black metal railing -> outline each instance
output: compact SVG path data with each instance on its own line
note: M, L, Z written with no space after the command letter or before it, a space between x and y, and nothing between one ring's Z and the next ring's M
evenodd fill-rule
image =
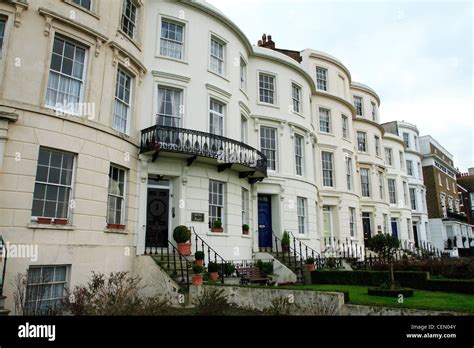
M224 283L225 273L225 264L230 263L227 261L220 255L206 242L197 234L193 226L189 227L191 234L191 240L194 240L194 252L198 251L202 251L204 254L204 260L203 265L206 266L211 260L218 265L220 269L219 274L221 283Z
M267 158L262 152L244 143L225 137L195 130L173 127L155 125L141 131L141 136L140 153L144 153L152 151L162 151L188 154L192 156L199 156L216 159L221 164L240 164L256 172L265 177L267 176Z
M172 277L176 277L180 278L180 282L184 285L189 289L190 281L190 269L192 269L193 263L185 255L180 254L176 246L169 240L165 247L157 247L149 248L148 252L145 248L145 254L158 256L160 260L162 265L168 272Z
M8 253L7 248L4 242L4 240L2 236L0 236L0 263L2 271L2 276L0 280L0 296L3 296L3 291L5 280L6 268Z

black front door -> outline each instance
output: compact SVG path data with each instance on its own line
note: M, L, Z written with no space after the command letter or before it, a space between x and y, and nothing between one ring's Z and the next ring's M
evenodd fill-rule
M259 241L259 248L272 248L272 237L271 214L271 196L263 195L258 195L258 219Z
M414 242L416 247L419 248L419 244L418 231L417 224L414 223L412 226L413 226L413 230Z
M370 213L363 212L362 215L363 230L364 236L364 241L367 242L371 237L371 220Z
M147 205L147 214L146 237L145 247L166 247L168 243L169 213L169 189L157 188L148 188Z

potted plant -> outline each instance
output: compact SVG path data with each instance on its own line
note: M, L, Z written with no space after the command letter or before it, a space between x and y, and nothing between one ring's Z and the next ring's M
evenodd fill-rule
M177 242L178 246L178 250L179 254L187 256L191 255L191 244L189 241L191 237L191 233L189 229L185 226L184 225L180 225L175 228L173 232L173 237L176 242Z
M66 225L68 223L68 219L59 218L55 218L54 220L54 224L59 225Z
M312 257L308 257L310 258L307 258L306 262L308 271L310 271L310 272L315 270L316 268L315 263L315 259Z
M48 217L38 217L37 219L37 223L40 224L51 224L52 220L52 218Z
M209 262L208 265L208 272L211 280L213 281L217 281L218 279L218 275L219 267L217 263L215 262Z
M228 262L224 264L224 273L226 277L231 277L232 275L235 271L235 265L229 262Z
M224 231L222 227L222 223L220 219L218 219L214 221L212 225L211 232L223 233L222 232Z
M121 224L107 224L107 228L110 229L115 229L124 230L126 226L127 225Z
M287 252L289 250L290 242L290 237L288 232L286 231L284 231L281 242L282 251L285 252Z
M196 286L201 286L203 283L203 277L202 272L203 274L204 269L202 265L194 265L193 268L192 284Z
M204 257L205 255L203 251L196 251L194 257L195 255L195 263L196 265L200 265L202 266L204 262Z
M248 235L249 233L249 225L247 224L243 224L242 227L242 232L244 235Z

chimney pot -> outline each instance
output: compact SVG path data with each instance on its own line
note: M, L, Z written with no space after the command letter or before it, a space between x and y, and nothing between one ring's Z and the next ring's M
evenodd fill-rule
M267 41L267 37L266 34L263 34L262 39L264 45Z
M258 40L258 46L261 47L262 45L262 40Z
M272 41L272 36L270 35L268 35L268 41Z

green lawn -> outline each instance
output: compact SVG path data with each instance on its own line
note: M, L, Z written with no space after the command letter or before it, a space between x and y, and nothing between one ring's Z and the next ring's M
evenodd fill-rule
M474 314L474 295L440 292L436 292L421 290L414 290L414 296L410 298L405 298L402 304L398 303L398 298L375 296L369 296L367 293L368 286L344 285L310 285L292 286L288 288L303 290L326 291L337 291L335 292L349 291L350 304L371 305L397 307L432 310L443 310L463 312L471 314Z

